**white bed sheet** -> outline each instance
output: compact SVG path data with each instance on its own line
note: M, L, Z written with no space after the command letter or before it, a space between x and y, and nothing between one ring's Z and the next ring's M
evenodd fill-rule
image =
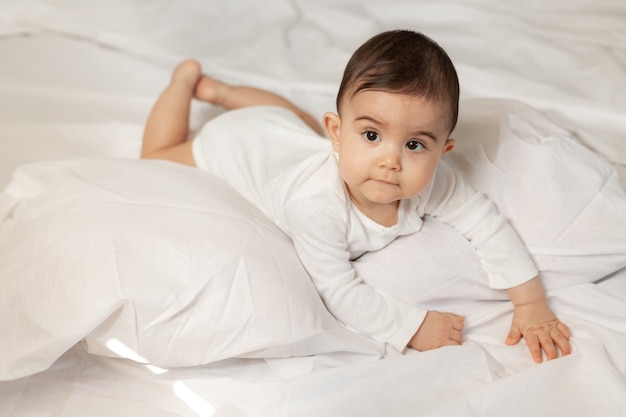
M385 29L404 27L425 31L448 49L459 70L464 98L496 97L518 99L539 109L570 130L586 145L614 164L626 185L626 5L621 0L528 2L485 0L413 1L302 1L272 0L267 2L135 1L86 2L77 0L4 1L0 5L0 189L5 187L14 168L26 162L57 158L91 156L137 157L142 126L153 101L167 81L172 65L189 55L198 58L208 71L229 81L249 83L279 91L317 116L333 107L335 91L345 62L352 50L368 36ZM569 357L538 366L532 363L523 345L508 348L501 343L511 318L505 304L486 307L467 330L465 346L365 362L335 355L282 359L232 359L205 366L182 369L159 369L124 360L89 355L78 344L45 372L14 381L0 383L0 416L29 417L39 415L76 416L82 415L229 416L413 415L436 416L544 415L557 416L626 416L626 270L622 270L596 284L582 284L550 291L551 303L573 330L575 352ZM213 110L197 104L192 118L197 127Z
M90 415L222 416L378 416L382 415L467 416L519 416L538 415L561 416L622 416L626 407L624 392L624 351L626 328L613 315L624 316L624 301L616 299L607 305L607 292L602 288L591 289L580 287L561 292L555 307L576 332L575 353L568 357L538 366L526 359L525 346L503 347L497 338L468 340L462 348L449 348L388 358L380 361L345 364L338 358L329 359L324 356L273 360L229 360L205 366L164 370L123 360L114 360L87 354L79 344L64 356L48 371L23 379L1 385L3 414L13 416L48 415L79 416L88 411ZM496 310L490 313L501 318L490 321L486 329L472 329L469 334L499 334L504 330L510 317ZM602 302L609 313L580 319L580 304L593 305L598 301Z

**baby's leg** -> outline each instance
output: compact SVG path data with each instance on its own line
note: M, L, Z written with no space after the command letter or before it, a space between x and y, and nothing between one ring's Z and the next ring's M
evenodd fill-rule
M189 130L189 116L191 103L196 87L201 76L201 69L198 63L190 59L179 64L173 72L170 83L157 100L148 118L144 132L141 153L142 158L166 159L194 166L194 162L191 149L191 142L187 141Z
M244 86L232 86L203 75L198 82L196 89L195 96L197 99L221 106L228 110L257 105L271 105L285 108L292 111L297 115L310 127L320 135L324 135L321 125L309 114L296 106L284 98L274 93L264 90L252 87Z
M189 165L195 166L192 151L191 141L187 141L189 130L189 118L191 102L193 98L224 107L228 110L257 105L272 105L282 107L292 111L317 133L324 135L322 128L311 115L300 109L284 98L268 91L246 86L232 86L201 74L201 68L198 62L191 60L180 62L174 71L169 85L157 100L149 116L144 132L141 154L141 158L167 159Z

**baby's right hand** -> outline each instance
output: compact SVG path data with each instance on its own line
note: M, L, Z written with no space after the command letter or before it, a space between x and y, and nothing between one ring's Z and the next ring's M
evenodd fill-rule
M423 351L430 350L449 345L460 345L462 342L462 332L464 325L464 317L451 313L445 313L434 311L429 311L421 325L410 341L408 346L419 351Z

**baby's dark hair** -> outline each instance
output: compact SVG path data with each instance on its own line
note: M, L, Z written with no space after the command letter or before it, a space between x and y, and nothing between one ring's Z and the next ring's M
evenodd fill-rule
M417 32L406 30L394 30L381 33L368 40L354 52L346 67L338 93L336 104L339 112L346 97L351 97L363 90L381 91L419 96L449 106L450 118L450 132L455 128L458 118L459 84L457 73L451 60L443 48L427 36Z

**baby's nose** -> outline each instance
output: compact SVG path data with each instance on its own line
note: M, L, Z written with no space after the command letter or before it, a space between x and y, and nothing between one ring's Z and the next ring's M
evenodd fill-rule
M381 155L380 166L390 170L401 170L401 157L398 151L394 149L389 149Z

